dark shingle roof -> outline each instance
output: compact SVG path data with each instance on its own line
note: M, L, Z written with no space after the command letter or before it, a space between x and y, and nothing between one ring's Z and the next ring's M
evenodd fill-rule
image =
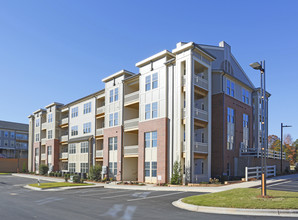
M3 121L0 120L0 129L16 130L17 131L24 131L28 132L29 128L29 125L27 124L13 122Z

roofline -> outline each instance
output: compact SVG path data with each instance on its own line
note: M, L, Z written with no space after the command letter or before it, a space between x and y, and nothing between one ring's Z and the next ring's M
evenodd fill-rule
M152 61L158 60L159 59L167 55L172 56L170 57L175 57L175 55L169 51L168 50L164 50L151 56L150 57L138 62L137 64L136 62L136 67L141 67L151 62Z
M37 114L39 112L45 112L46 110L41 108L33 112L33 114Z
M105 91L105 89L103 89L101 90L96 92L83 97L67 104L62 107L62 109L67 108L72 105L74 104L82 101L89 98L95 97L101 93Z
M48 108L55 105L61 106L65 105L64 104L56 102L54 102L50 104L45 107L46 108Z
M102 78L102 82L107 82L114 78L118 77L125 74L133 76L131 75L135 75L135 73L133 73L124 69L121 70L103 79Z
M124 82L131 80L133 80L135 78L140 78L138 77L142 74L139 73L138 74L128 77L122 80Z

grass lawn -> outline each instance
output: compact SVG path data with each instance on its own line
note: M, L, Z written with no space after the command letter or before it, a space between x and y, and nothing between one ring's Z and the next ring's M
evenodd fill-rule
M47 189L45 188L50 188L65 187L82 186L92 185L94 184L82 183L77 183L61 182L55 182L51 183L40 183L40 185L39 187L37 183L33 184L29 184L29 186L40 188Z
M298 192L289 192L283 191L267 190L267 196L272 198L260 198L261 190L252 188L248 188L246 189L235 189L222 192L215 193L195 196L187 197L181 200L184 202L190 204L202 206L220 207L237 208L260 209L298 209Z

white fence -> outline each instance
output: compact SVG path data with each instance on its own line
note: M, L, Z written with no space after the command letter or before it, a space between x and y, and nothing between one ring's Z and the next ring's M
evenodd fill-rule
M248 181L248 179L255 178L257 179L261 177L262 173L262 167L245 167L245 180ZM276 176L276 167L275 165L273 166L267 166L267 175L265 176L269 177L272 176Z
M262 152L260 148L254 148L242 147L240 144L240 156L251 156L260 157L262 156ZM265 155L268 155L265 157L272 159L280 159L281 157L280 151L276 151L269 149L267 151L266 149ZM286 155L284 151L282 154L282 158L285 160L286 159Z

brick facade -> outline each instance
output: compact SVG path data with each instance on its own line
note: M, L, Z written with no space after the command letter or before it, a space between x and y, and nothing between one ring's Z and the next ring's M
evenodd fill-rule
M48 146L52 146L52 160L53 170L51 171L59 171L59 157L60 159L59 153L59 149L60 143L58 139L50 139L52 140L47 140L46 143L46 164L48 164L48 153L47 148Z

